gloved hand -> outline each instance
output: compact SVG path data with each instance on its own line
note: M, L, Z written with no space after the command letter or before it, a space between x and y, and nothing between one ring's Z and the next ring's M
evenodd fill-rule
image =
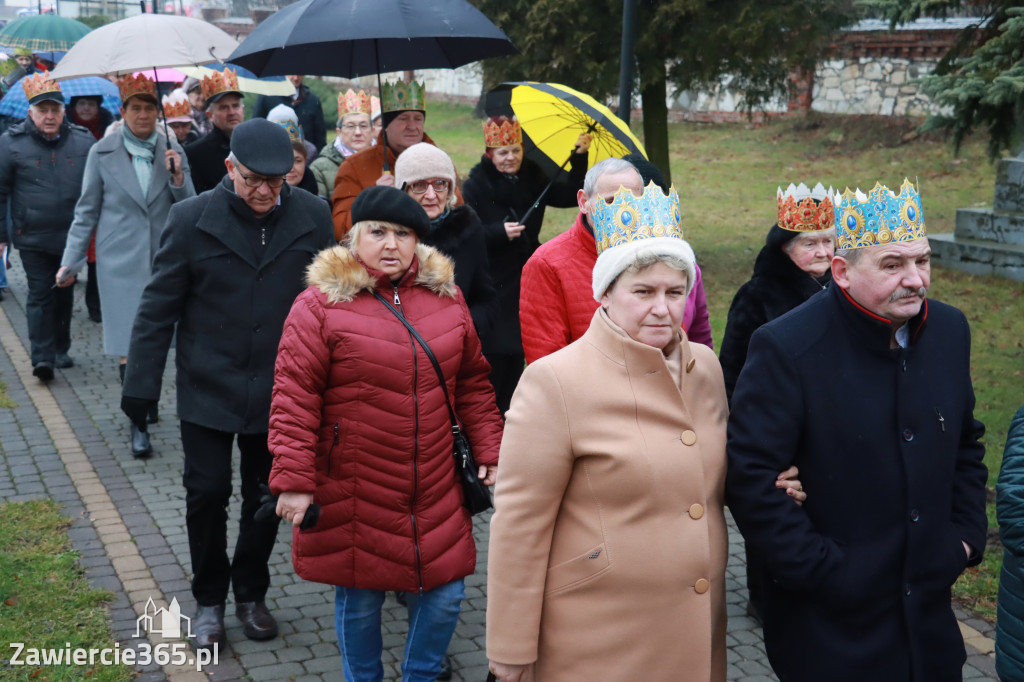
M261 496L260 500L261 506L254 514L254 519L258 521L263 521L272 518L276 515L276 509L278 496L274 495L266 484L261 483L260 488ZM311 504L307 509L304 515L302 522L299 526L300 530L307 530L315 526L318 522L321 509L319 504Z
M142 430L146 429L148 415L151 409L157 406L158 401L154 400L127 396L123 395L121 401L121 408L131 421L134 424Z

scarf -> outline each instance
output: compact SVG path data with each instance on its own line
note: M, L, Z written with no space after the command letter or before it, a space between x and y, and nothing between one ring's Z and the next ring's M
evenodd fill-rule
M147 140L141 140L134 135L125 124L121 129L124 145L132 160L133 169L140 185L143 198L147 196L152 177L157 134L156 129Z
M343 143L342 142L340 136L335 138L334 145L335 149L345 158L346 158L357 152Z
M435 232L451 213L451 209L447 208L438 216L434 219L430 221L430 233Z

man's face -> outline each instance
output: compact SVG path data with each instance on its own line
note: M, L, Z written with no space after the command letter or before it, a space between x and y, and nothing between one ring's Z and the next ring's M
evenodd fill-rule
M288 75L287 78L297 91L303 83L304 79L304 75Z
M255 213L257 217L261 217L271 210L277 203L284 180L284 177L268 178L254 173L242 165L233 163L229 160L225 160L228 174L232 181L235 191ZM258 183L254 188L248 185Z
M192 107L199 110L203 110L205 106L205 99L201 88L195 88L187 93L189 101Z
M916 316L920 311L930 283L930 260L931 250L927 238L921 238L910 241L862 248L858 258L852 262L838 255L832 261L833 278L836 284L846 291L851 298L870 312L900 325Z
M236 126L244 120L244 103L238 95L229 94L221 97L207 108L206 113L215 127L230 136Z
M423 134L425 117L422 111L405 111L396 117L386 128L387 143L396 154L400 154L409 147L423 141Z
M370 146L371 142L370 134L371 126L369 115L361 113L348 114L343 117L342 124L337 130L343 144L356 151L360 151Z
M131 97L122 108L122 115L129 130L139 139L147 139L154 131L156 127L158 108L156 104L138 97Z
M19 66L24 69L28 69L33 61L32 57L28 55L16 55L15 59Z
M49 100L45 100L36 104L30 106L28 116L39 131L46 137L52 137L58 134L61 125L64 119L65 106L57 102Z
M636 196L643 196L643 182L639 172L632 168L624 171L609 173L605 173L598 177L593 195L589 197L584 194L583 190L579 190L577 195L579 210L585 215L588 224L593 227L592 213L595 202L600 200L610 204L620 187L626 187Z

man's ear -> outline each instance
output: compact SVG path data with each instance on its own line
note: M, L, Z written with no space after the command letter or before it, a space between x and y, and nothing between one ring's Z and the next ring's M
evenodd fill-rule
M840 256L834 256L831 262L832 279L834 283L842 289L848 289L850 285L849 272L851 265L846 259Z
M588 202L587 203L588 197L582 189L577 191L577 201L580 212L586 215L589 211Z
M232 162L229 158L225 158L224 162L227 170L228 175L230 175L234 172L235 168L234 164Z

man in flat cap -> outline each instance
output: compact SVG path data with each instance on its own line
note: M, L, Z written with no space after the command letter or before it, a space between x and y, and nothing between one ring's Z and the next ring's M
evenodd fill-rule
M260 118L236 126L231 138L226 177L212 190L172 206L153 266L153 276L144 291L132 331L122 396L122 409L135 424L143 423L159 397L165 360L176 326L177 404L185 462L186 518L193 572L192 590L199 608L192 624L196 646L207 648L225 643L224 612L229 586L233 589L236 612L249 639L267 639L277 635L277 626L264 601L269 584L268 560L277 534L277 519L256 520L261 484L267 483L271 464L267 436L273 373L282 327L295 297L305 288L305 269L317 252L335 243L329 207L318 197L291 189L284 180L293 163L291 140L284 128ZM240 524L233 560L227 556L227 508L231 492L231 455L236 436L239 451L242 500Z

